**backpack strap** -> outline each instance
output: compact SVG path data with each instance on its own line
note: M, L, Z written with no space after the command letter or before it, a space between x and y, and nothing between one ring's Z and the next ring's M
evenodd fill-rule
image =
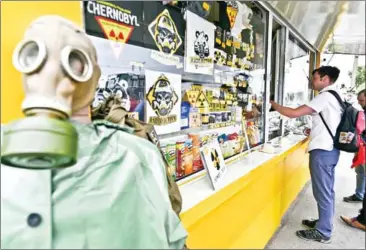
M344 102L336 91L332 90L327 90L329 91L325 91L331 93L337 100L342 108L345 109L345 105ZM328 132L334 141L335 136L332 133L323 116L320 111L320 113L319 114L321 118L321 119L325 126Z
M323 123L325 126L328 132L334 141L334 136L331 131L329 127L325 121L324 117L322 116L321 111L319 114Z
M332 90L327 90L329 91L325 91L331 93L338 101L341 107L344 109L346 108L344 102L336 91Z

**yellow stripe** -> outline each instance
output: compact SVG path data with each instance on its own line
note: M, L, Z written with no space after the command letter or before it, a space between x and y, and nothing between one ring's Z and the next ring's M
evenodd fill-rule
M309 178L306 153L307 140L299 143L283 154L275 157L229 185L225 187L197 205L181 214L181 218L189 233L187 244L189 248L221 248L225 249L236 248L263 248L271 237L280 223L281 218L290 205Z

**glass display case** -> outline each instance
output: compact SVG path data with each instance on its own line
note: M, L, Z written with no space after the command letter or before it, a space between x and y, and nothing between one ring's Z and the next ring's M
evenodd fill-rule
M154 125L163 152L171 168L171 173L176 180L180 180L199 171L204 168L200 155L200 147L213 138L219 141L224 158L229 159L247 150L247 141L251 147L264 143L264 127L265 115L263 102L265 95L265 54L267 14L256 2L222 1L119 1L83 1L83 8L85 29L96 48L102 75L99 81L92 109L97 110L113 98L127 111L130 117ZM92 119L103 119L100 115ZM249 136L244 136L244 129Z
M294 108L308 103L311 96L311 86L309 74L310 51L290 34L286 50L286 61L285 66L283 100L284 106ZM295 119L285 119L285 129L284 134L286 135L290 133L301 134L303 133L303 129L308 126L311 118L309 116L306 116Z

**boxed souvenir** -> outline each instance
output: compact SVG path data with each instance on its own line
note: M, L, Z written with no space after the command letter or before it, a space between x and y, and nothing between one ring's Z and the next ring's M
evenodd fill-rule
M190 105L189 102L182 102L181 107L181 129L186 129L190 127L189 124Z
M177 162L176 167L177 165L177 178L182 178L183 176L191 174L193 171L193 162L192 141L193 140L189 139L188 140L178 141L176 144L177 156L176 160Z
M191 108L189 114L189 124L190 128L200 128L202 125L202 121L201 114L199 113L197 108Z
M176 175L176 144L166 144L168 145L163 145L161 148L163 152L165 158L169 166L169 173L173 178L175 180L177 176Z
M189 137L192 141L192 146L193 164L193 172L199 171L199 170L203 169L203 165L200 154L200 147L201 141L200 143L200 138L199 134L188 134Z

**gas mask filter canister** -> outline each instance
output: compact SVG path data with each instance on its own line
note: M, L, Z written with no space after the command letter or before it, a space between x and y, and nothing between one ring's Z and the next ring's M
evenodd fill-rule
M19 43L13 52L13 63L16 69L23 74L23 82L25 93L25 98L22 104L22 108L25 118L13 122L4 128L1 149L1 163L10 166L31 169L47 169L71 166L77 162L78 136L76 129L68 120L72 114L90 105L93 99L95 86L100 75L100 69L96 62L96 54L95 49L84 32L75 25L67 20L57 16L44 16L32 23L26 32L24 40Z

